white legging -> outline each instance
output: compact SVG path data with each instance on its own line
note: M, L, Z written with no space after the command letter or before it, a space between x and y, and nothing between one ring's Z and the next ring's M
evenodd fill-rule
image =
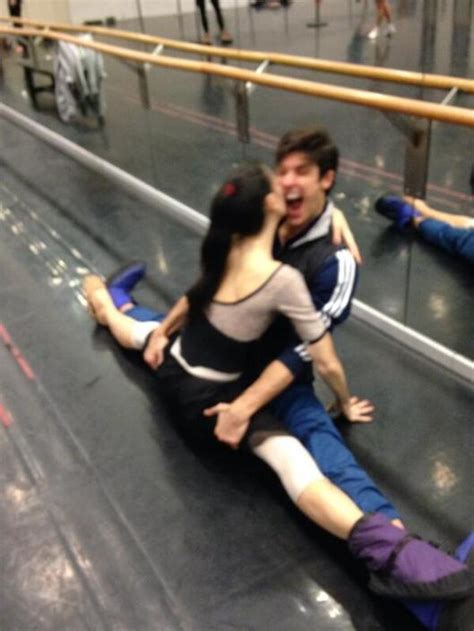
M325 477L315 462L299 440L292 436L284 434L274 434L267 437L256 445L250 445L253 453L271 467L278 476L282 484L292 501L296 504L302 492L312 483Z
M131 334L131 340L132 348L139 350L143 350L146 343L149 335L153 331L160 326L160 323L156 321L134 321Z

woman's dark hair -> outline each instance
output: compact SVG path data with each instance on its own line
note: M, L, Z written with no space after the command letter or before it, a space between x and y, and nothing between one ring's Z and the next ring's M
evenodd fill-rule
M219 286L224 272L233 236L249 236L257 234L262 228L265 216L264 209L264 199L271 190L270 172L267 168L259 164L250 164L241 167L223 184L213 199L210 211L210 227L201 247L201 276L186 294L190 304L189 317L192 318L204 310L211 301Z

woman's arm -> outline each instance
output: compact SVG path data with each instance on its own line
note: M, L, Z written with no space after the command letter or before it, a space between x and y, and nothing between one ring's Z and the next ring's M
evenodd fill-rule
M156 370L161 364L164 356L163 352L168 342L169 336L179 330L184 323L189 309L189 303L187 297L183 296L174 305L160 325L150 336L146 347L143 354L144 360L151 368Z
M354 236L345 216L342 211L337 208L333 207L332 216L332 240L335 245L339 245L344 244L351 253L355 260L359 265L362 264L362 257Z

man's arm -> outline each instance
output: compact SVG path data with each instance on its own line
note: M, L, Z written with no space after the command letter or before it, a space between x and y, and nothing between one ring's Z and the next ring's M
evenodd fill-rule
M230 403L220 403L203 411L206 416L219 415L214 433L218 439L236 449L247 430L253 415L289 386L294 381L294 375L290 367L276 359L266 367L257 380L252 383L240 396ZM313 358L314 364L319 374L331 389L344 412L351 413L350 404L350 396L342 364L337 357L330 333L326 333L321 339L308 347L308 355Z
M290 369L279 360L275 360L263 371L259 378L231 403L220 403L204 411L205 416L219 416L214 432L218 440L226 443L233 448L237 448L251 421L251 417L290 385L294 379L294 375ZM350 422L370 422L373 418L372 414L374 409L370 401L361 399L350 395L343 366L336 353L331 334L328 332L319 340L308 347L308 352L313 358L314 365L318 373L332 391L335 397L338 408Z
M353 258L348 250L342 250L331 256L319 270L308 287L315 307L321 314L327 331L331 332L334 327L345 321L349 315L353 296L357 280L357 267ZM288 339L288 345L280 354L277 359L289 369L295 378L304 370L313 359L306 345L301 343L295 334L293 340Z
M332 391L335 397L335 402L331 406L334 411L342 412L347 420L351 422L371 422L373 418L374 406L370 401L350 395L346 377L343 365L338 356L334 345L332 335L328 332L325 336L315 343L311 345L308 349L313 359L313 363L318 373Z
M333 391L336 398L336 407L342 410L348 419L353 422L368 422L372 420L373 406L369 401L350 396L343 366L336 353L330 332L333 327L346 319L350 311L350 305L357 278L356 262L347 250L343 250L330 258L320 270L309 287L313 302L318 310L323 313L328 332L316 343L309 348L300 343L291 344L280 355L278 359L269 364L256 381L236 399L230 404L221 403L205 411L207 416L219 415L215 431L217 438L235 448L247 429L250 422L250 417L290 385L294 379L308 363L313 360L317 371Z
M276 360L269 364L256 380L238 397L231 403L220 403L204 411L205 416L213 416L218 415L218 420L214 432L218 440L226 443L233 448L237 448L249 425L252 416L290 385L294 378L292 372L280 361Z
M174 305L160 325L150 336L144 351L143 356L145 361L151 368L156 370L162 363L164 355L164 349L168 342L169 336L180 329L184 323L189 309L189 302L186 296L182 296Z

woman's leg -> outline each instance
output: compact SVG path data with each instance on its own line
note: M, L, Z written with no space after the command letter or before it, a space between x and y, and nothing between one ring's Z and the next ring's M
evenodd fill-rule
M206 10L205 4L205 0L196 0L196 3L198 8L200 12L202 28L207 35L209 32L209 27Z
M13 17L21 17L21 0L18 0L14 3L12 3L8 2L8 7L10 16Z
M388 36L390 36L396 32L395 28L392 21L392 15L390 5L387 0L375 0L377 13L375 26L371 30L368 35L369 39L375 40L382 33ZM383 31L382 30L382 22L387 21Z
M308 452L296 438L286 434L276 434L269 436L257 444L251 445L253 453L268 464L277 474L287 493L301 511L315 523L332 534L345 540L357 521L363 516L362 512L349 497L324 477Z
M21 4L21 0L17 0L12 5L9 1L8 4L9 13L11 17L16 17L21 18L22 9ZM25 52L25 45L18 41L16 49L17 53ZM16 28L23 28L23 25L17 23Z
M364 515L348 497L324 478L312 459L298 440L288 435L256 432L249 439L249 445L254 454L266 462L278 475L286 491L299 508L315 523L337 536L348 541L349 549L357 559L363 562L371 573L370 585L374 592L387 596L402 598L429 599L461 598L471 594L473 587L473 578L466 565L438 550L427 542L410 536L406 530L394 526L386 516L379 514Z
M452 255L460 258L474 265L474 229L456 228L444 222L433 219L422 219L418 218L417 229L423 239L442 249Z
M220 31L222 31L225 29L225 25L222 13L219 2L219 0L211 0L211 2L215 11L216 17Z
M216 14L216 17L220 31L220 37L221 43L228 43L226 44L232 43L233 40L230 34L226 29L224 20L221 9L219 0L211 0L213 6Z
M389 3L388 0L383 0L381 3L381 12L386 21L390 23L392 21L392 17L391 8Z
M149 334L159 326L159 322L155 321L144 322L140 322L129 316L119 311L115 306L112 300L105 284L98 276L91 275L84 278L83 291L85 296L92 316L96 319L98 323L109 328L111 333L121 346L132 349L141 350Z
M211 45L211 39L209 33L209 26L205 4L205 0L196 0L197 6L200 12L202 28L203 28L203 35L201 39L201 43L207 45Z
M375 0L376 6L376 13L377 11L376 20L376 24L379 28L382 23L385 17L384 4L385 4L384 0Z

